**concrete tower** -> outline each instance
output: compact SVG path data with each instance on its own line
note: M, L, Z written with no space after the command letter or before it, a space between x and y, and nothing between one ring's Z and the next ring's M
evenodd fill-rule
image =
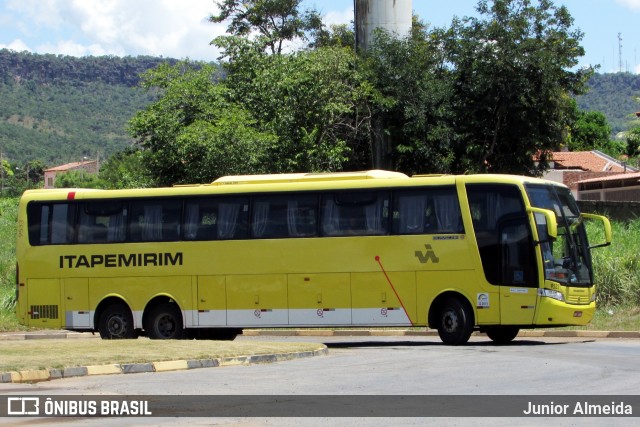
M391 33L395 34L399 37L403 37L409 34L412 26L412 0L354 0L355 21L356 33L356 42L357 48L366 50L372 41L375 28L382 28Z

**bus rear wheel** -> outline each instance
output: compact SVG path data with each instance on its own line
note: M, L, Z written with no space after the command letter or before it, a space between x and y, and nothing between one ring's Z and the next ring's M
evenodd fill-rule
M506 344L512 341L516 337L519 332L519 328L514 326L498 326L486 328L485 333L494 343L499 344Z
M147 334L150 339L179 339L183 338L184 333L182 315L176 304L164 303L153 308L148 315L145 327Z
M109 306L101 313L98 324L98 329L102 339L131 339L136 337L133 327L133 317L131 312L128 307L123 304L114 304Z
M437 326L439 335L444 344L451 345L458 345L465 344L468 340L473 330L474 325L473 314L468 305L456 298L449 298L444 301L441 309Z

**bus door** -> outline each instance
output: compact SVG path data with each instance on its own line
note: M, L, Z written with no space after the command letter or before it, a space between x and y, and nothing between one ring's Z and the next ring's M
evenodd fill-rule
M466 187L475 235L486 280L491 284L499 288L500 316L500 323L504 325L532 325L534 318L537 299L537 287L538 279L535 252L531 229L520 190L516 185L494 184L467 184Z
M519 217L504 220L499 224L500 236L500 255L501 259L500 266L500 286L501 324L510 325L529 325L533 323L537 299L537 273L534 246L527 217L517 216Z

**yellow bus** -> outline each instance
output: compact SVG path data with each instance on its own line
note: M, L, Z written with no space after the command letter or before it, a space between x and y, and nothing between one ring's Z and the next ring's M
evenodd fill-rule
M480 330L498 343L510 342L522 328L588 324L594 314L596 289L584 219L595 219L605 231L600 247L611 243L611 228L606 217L581 214L567 186L532 178L502 175L450 176L407 176L397 172L369 171L348 173L260 175L223 177L210 184L151 189L121 190L60 189L25 191L19 206L17 246L17 314L21 323L33 327L99 332L103 339L134 338L142 334L154 339L195 338L232 339L245 328L374 327L428 327L437 329L443 343L455 345L467 342L473 330Z

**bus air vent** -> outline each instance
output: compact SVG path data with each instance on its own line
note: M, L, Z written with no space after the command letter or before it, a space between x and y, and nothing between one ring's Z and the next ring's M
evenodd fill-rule
M32 305L30 311L31 319L58 319L58 305Z

